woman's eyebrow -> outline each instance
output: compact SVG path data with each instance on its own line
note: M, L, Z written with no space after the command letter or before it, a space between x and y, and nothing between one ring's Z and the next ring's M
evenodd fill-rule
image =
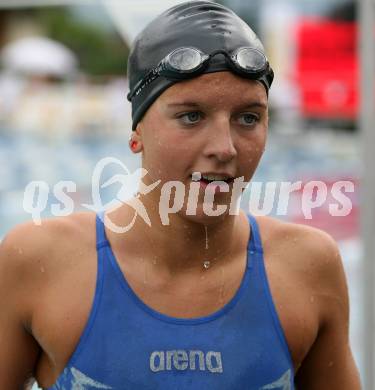
M254 101L256 102L251 102L239 105L236 109L241 110L245 109L249 109L260 108L266 110L268 106L267 104L260 101ZM197 108L202 106L202 104L196 102L192 102L186 101L188 102L175 102L167 104L168 109L169 108L188 107L190 107Z
M175 103L171 103L167 104L167 107L173 108L178 107L184 106L185 108L186 106L193 107L197 107L201 106L201 105L195 102L179 102Z
M268 106L267 104L260 101L254 101L256 102L251 102L239 105L238 108L240 110L250 109L259 108L265 110L269 107Z

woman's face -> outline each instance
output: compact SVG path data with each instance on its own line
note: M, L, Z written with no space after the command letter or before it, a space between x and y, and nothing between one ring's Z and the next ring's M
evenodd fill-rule
M200 172L202 175L225 179L229 186L229 192L215 192L215 203L229 206L231 199L231 190L233 186L233 179L243 177L246 183L251 179L262 155L266 141L268 122L268 103L265 89L259 82L238 77L230 72L216 72L202 75L196 78L175 84L164 92L153 104L137 127L136 132L142 148L142 165L148 172L146 183L152 183L161 178L158 192L154 190L155 201L159 201L161 185L171 180L181 182L186 187L184 208L180 212L186 211L187 198L193 172ZM201 214L207 182L202 179L199 195L197 214Z

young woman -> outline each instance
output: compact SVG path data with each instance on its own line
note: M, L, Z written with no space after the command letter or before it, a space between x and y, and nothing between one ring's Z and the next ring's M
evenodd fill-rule
M193 1L173 7L154 20L137 38L129 58L130 99L133 110L133 132L130 142L131 151L142 154L142 164L145 174L136 199L104 214L80 213L65 218L45 221L40 228L27 223L10 232L2 244L0 255L0 389L18 390L33 375L45 389L293 389L296 383L301 389L359 390L359 380L348 342L348 298L344 273L336 245L326 233L306 227L284 223L268 217L254 218L236 208L242 186L251 180L265 148L268 122L268 92L274 77L260 42L251 29L229 9L208 1ZM133 226L119 234L112 227ZM140 204L145 212L138 215L134 211Z

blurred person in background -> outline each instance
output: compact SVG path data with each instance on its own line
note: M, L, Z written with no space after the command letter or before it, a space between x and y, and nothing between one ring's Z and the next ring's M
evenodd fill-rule
M250 181L262 156L266 143L268 123L268 92L274 76L261 43L251 29L228 8L208 1L182 3L168 10L151 22L136 39L129 60L129 99L132 103L133 131L129 144L133 153L142 153L142 167L148 172L133 201L105 213L77 213L68 217L43 220L41 227L30 223L20 225L7 234L0 248L0 389L20 389L33 376L43 388L62 389L285 389L328 389L353 390L361 388L348 341L349 308L346 283L339 252L333 240L322 231L269 218L229 212L232 196L237 200L241 191L235 192L236 179ZM183 184L183 206L165 221L161 215L171 204L163 192L171 182ZM140 203L144 206L150 221L150 227L140 217L134 221L134 206ZM133 220L133 228L117 233L110 226L130 226ZM212 198L212 213L207 213L207 192ZM191 191L195 191L196 208L191 209ZM226 206L225 213L216 213L218 206Z

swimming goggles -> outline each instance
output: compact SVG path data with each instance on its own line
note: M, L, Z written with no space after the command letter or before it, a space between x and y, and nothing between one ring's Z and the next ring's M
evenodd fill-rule
M143 89L157 78L161 76L173 80L182 80L191 78L203 73L209 63L211 58L218 54L223 54L230 69L241 76L248 78L262 81L265 85L267 92L273 80L273 72L266 57L260 50L249 47L242 47L229 54L224 50L217 50L208 55L196 48L192 47L183 47L174 50L163 59L162 59L158 65L147 73L145 77L141 79L129 93L126 98L131 101L134 96L138 96Z

